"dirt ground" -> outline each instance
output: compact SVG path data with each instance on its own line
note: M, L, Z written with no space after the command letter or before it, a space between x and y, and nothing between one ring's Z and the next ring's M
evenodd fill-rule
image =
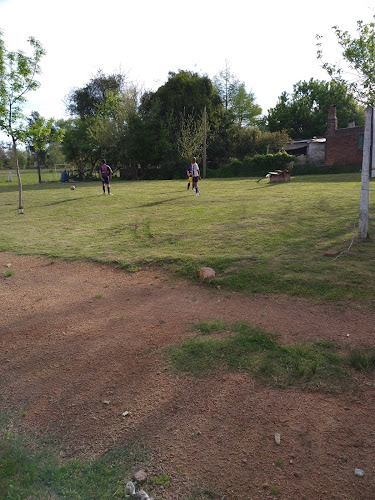
M375 311L312 304L306 300L268 297L249 298L240 294L179 280L158 269L128 274L117 267L83 262L68 262L0 253L0 301L3 305L0 321L0 411L22 410L22 430L51 431L57 435L63 446L62 458L88 457L135 440L143 441L152 451L149 462L144 465L150 475L169 474L172 485L153 496L169 500L187 499L195 484L207 487L214 498L237 500L259 500L279 498L289 500L375 500L375 380L359 376L357 387L339 395L314 394L293 390L279 390L266 387L245 374L220 374L197 380L172 374L166 367L162 348L195 335L190 325L197 322L220 320L230 322L241 320L279 334L280 343L292 343L309 339L332 340L341 345L363 346L374 345ZM363 477L354 476L355 467L366 471ZM2 277L7 269L15 272L10 278ZM275 432L281 435L280 445L275 443Z

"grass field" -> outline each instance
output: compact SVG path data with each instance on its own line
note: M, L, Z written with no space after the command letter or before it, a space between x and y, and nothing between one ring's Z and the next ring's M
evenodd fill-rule
M196 276L196 271L203 265L213 267L217 273L216 284L246 293L283 293L310 297L319 300L368 302L373 300L374 250L371 238L374 228L374 202L370 194L370 239L366 242L353 242L350 251L346 252L357 233L360 189L360 174L346 174L296 177L288 184L272 184L254 179L213 179L200 181L201 196L197 197L186 191L186 181L112 182L113 196L103 196L100 182L75 183L76 190L70 190L70 185L57 182L59 175L52 172L43 174L44 183L38 184L36 171L22 173L25 215L17 215L18 189L17 181L7 182L7 174L0 175L0 250L44 256L114 262L130 269L149 264L161 263L190 278ZM346 251L336 260L323 255L328 250Z
M186 191L186 181L121 182L115 179L112 184L113 196L103 196L100 182L75 183L75 190L59 182L59 172L42 173L43 183L39 185L37 172L22 172L25 214L18 216L18 186L15 174L12 182L7 182L8 172L0 172L0 251L47 256L51 258L84 259L117 263L130 271L146 265L165 265L173 272L197 280L197 271L202 265L214 267L218 277L212 285L251 294L285 294L309 297L315 301L374 306L374 202L371 184L369 241L356 242L360 189L360 174L295 177L289 184L273 184L255 179L205 180L200 181L201 196ZM242 323L231 325L219 322L195 324L198 335L168 350L170 366L179 373L189 373L198 377L218 370L249 373L263 383L278 387L296 386L301 390L321 390L333 393L348 386L350 368L365 372L375 367L374 350L354 349L343 354L335 344L328 342L282 346L273 336ZM0 497L10 500L21 498L73 498L83 500L110 498L125 498L124 483L137 463L147 461L147 449L131 445L124 449L114 449L89 461L78 460L66 462L59 459L59 444L50 437L20 436L13 432L12 415L0 414ZM206 500L219 497L203 491L188 495L184 500ZM323 256L327 250L345 251L337 260ZM3 270L4 278L11 279L13 271ZM231 335L219 336L230 329Z

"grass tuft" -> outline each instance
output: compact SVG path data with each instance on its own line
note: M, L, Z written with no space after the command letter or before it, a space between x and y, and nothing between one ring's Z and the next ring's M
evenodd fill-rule
M365 371L375 368L375 350L352 350L347 357L339 353L339 347L333 342L322 341L284 346L278 343L274 335L253 327L244 322L237 322L230 326L220 322L194 324L200 334L168 349L167 354L172 367L176 372L190 374L197 377L221 371L248 373L267 385L279 388L296 387L302 390L334 393L345 390L349 387L351 380L350 367ZM228 332L224 338L210 337L209 334L217 331L218 325Z
M89 461L76 460L65 463L61 463L54 451L52 443L40 443L36 445L32 438L28 443L25 437L21 438L14 435L7 434L2 426L0 438L0 498L8 499L35 498L73 498L81 500L101 500L107 498L124 498L124 491L125 479L131 476L131 469L138 463L146 458L145 453L141 446L135 444L116 450L110 451Z

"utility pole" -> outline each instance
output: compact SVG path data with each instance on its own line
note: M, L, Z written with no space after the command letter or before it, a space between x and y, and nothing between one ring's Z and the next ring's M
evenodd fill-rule
M361 239L366 239L368 234L369 208L369 188L370 174L372 171L372 142L374 122L374 108L370 106L366 108L364 137L362 166L361 185L360 206L358 230L358 237Z
M207 141L206 140L207 133L206 120L206 106L204 106L203 117L203 130L204 134L203 147L203 178L206 178L206 145Z

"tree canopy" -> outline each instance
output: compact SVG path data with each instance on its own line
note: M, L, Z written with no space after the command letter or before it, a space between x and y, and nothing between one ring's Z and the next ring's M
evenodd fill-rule
M27 130L25 126L25 117L23 114L23 107L26 101L26 94L31 91L36 90L40 84L35 78L41 71L39 63L45 52L40 42L31 36L28 40L32 50L32 54L28 55L21 51L14 52L8 51L2 38L3 34L0 29L0 129L4 131L12 140L12 150L16 166L19 190L19 213L23 213L22 188L22 184L18 162L17 147L17 142L25 142L27 135Z
M293 139L303 139L325 135L329 107L332 103L336 105L338 122L339 127L347 127L350 121L354 121L358 125L362 125L364 121L364 108L357 103L344 81L340 80L323 81L311 79L307 82L302 80L293 86L293 92L289 95L286 91L281 94L275 107L269 110L267 118L268 129L272 132L286 130Z
M343 58L349 66L350 70L354 72L354 80L352 73L346 78L348 87L360 102L366 105L375 105L375 15L374 21L367 24L362 21L357 21L357 37L350 35L348 31L341 30L337 25L333 27L338 42L342 50L341 54ZM346 72L342 67L334 64L323 61L322 40L321 36L317 34L318 44L318 49L317 56L322 62L323 69L326 69L331 78L338 80L343 80Z

